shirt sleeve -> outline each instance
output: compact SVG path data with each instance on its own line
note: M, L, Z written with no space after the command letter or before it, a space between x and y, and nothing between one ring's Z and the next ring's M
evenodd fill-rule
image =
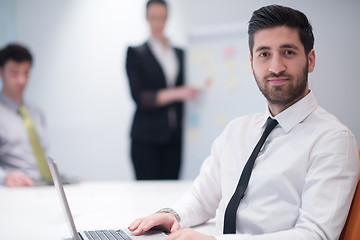
M220 174L218 157L221 151L222 140L219 137L214 143L209 157L203 163L198 176L194 181L189 191L172 207L179 215L181 219L180 223L181 227L190 227L202 224L203 223L214 217L221 198Z
M143 81L144 81L146 77L144 73L145 73L144 68L142 65L141 57L134 47L129 47L127 51L126 64L126 70L129 82L131 93L134 100L138 107L146 109L158 108L156 101L157 94L157 90L145 89Z
M294 228L286 230L265 234L259 235L239 234L214 236L218 240L289 240L317 240L322 239L333 240L338 239L346 220L359 177L359 161L358 150L355 138L349 131L342 131L334 133L321 139L314 147L308 163L308 170L302 194L301 206L299 206L299 216Z

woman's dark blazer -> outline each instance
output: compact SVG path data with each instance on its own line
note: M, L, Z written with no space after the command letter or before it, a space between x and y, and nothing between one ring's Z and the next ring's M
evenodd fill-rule
M131 136L132 140L144 143L163 144L168 142L174 129L170 129L168 113L169 108L174 108L176 112L177 122L176 131L181 131L181 128L183 120L183 103L178 102L161 107L156 106L156 95L158 90L166 88L166 80L162 68L151 51L148 42L145 43L137 47L129 47L127 51L126 67L131 93L136 104L136 108L131 129ZM175 85L180 86L184 84L184 54L182 49L175 48L176 55L179 63L179 71Z

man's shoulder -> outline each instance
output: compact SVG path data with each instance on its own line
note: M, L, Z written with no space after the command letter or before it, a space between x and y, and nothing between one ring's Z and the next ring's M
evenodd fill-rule
M0 116L2 116L3 117L8 115L10 111L11 112L14 110L10 110L12 109L4 102L0 100Z
M5 106L4 102L0 100L0 109L4 109L5 107Z
M348 127L344 124L334 115L330 113L323 108L319 106L310 116L310 117L313 121L312 122L317 125L321 127L324 131L328 130L335 131L350 131Z

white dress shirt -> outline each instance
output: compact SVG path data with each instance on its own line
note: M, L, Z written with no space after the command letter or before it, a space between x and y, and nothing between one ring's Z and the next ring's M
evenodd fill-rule
M358 148L355 137L347 127L341 124L339 120L319 106L311 91L307 96L274 117L279 123L269 136L256 160L245 196L240 203L237 213L237 234L222 235L225 209L234 192L244 166L253 149L263 132L267 117L271 115L268 110L263 114L252 114L232 120L219 137L215 140L210 155L203 164L199 175L195 180L190 190L172 208L180 215L182 227L194 226L203 223L216 216L216 224L219 234L215 239L288 240L337 239L343 227L352 199L359 176L359 163Z
M174 87L179 71L179 64L178 59L175 51L171 46L169 41L167 46L164 46L162 43L152 36L151 36L149 40L149 45L151 50L155 56L155 57L159 63L164 73L166 81L167 87Z
M165 46L158 40L155 37L151 36L149 40L149 44L150 48L156 59L159 63L163 71L166 80L166 84L169 89L175 86L177 77L179 73L180 68L180 64L176 55L175 49L171 46L169 40L167 46ZM176 128L177 123L176 122L176 112L174 108L169 108L168 113L169 121L172 128Z

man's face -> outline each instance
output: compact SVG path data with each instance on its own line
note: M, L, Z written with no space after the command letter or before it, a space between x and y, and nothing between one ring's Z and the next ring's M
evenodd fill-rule
M22 102L22 97L23 93L28 81L31 65L31 63L27 61L21 62L17 62L13 60L8 60L2 68L0 68L0 75L3 81L3 86L2 93L14 100L17 101L21 100Z
M309 92L308 88L307 77L308 73L313 71L315 64L315 54L313 49L308 55L305 54L304 47L300 41L299 34L297 29L284 26L277 27L261 30L254 34L254 39L253 56L250 56L251 65L255 79L260 90L271 105L279 106L284 109L301 99Z
M158 3L153 3L151 4L150 4L147 10L147 14L146 17L150 27L152 33L155 37L160 36L162 36L166 23L167 19L167 9L165 5Z

